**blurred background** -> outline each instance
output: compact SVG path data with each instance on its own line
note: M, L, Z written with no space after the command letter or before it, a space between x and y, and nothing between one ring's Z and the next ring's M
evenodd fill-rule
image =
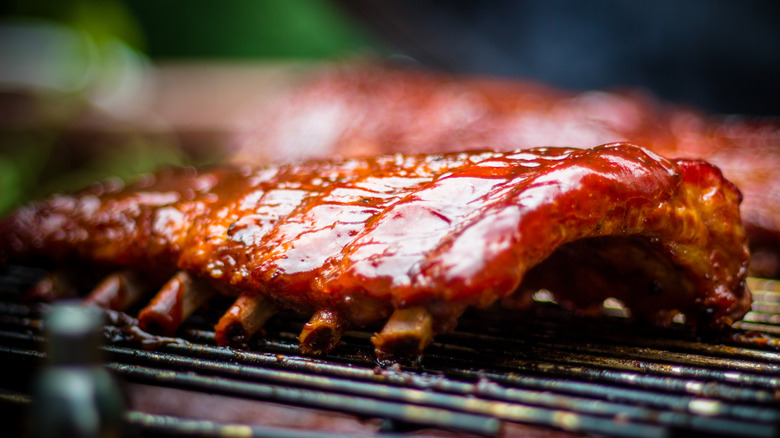
M412 0L225 0L221 1L85 0L11 0L0 5L0 213L25 200L55 191L71 190L107 176L126 177L164 165L213 163L224 157L237 140L234 134L253 122L274 97L305 81L310 73L326 63L350 63L357 59L372 59L458 73L529 78L566 89L583 90L624 86L644 88L664 99L718 113L778 116L780 107L780 2L767 0L736 2L724 0L659 0L655 2L535 0L518 1Z
M0 213L25 200L56 191L71 190L112 175L127 177L166 165L212 163L224 154L222 142L244 115L259 107L285 80L289 70L304 69L306 64L375 50L376 42L326 0L203 1L91 0L20 0L1 3L0 10Z

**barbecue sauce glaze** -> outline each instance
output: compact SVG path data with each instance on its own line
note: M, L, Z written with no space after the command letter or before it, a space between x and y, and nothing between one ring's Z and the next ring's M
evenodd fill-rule
M750 297L745 285L748 251L739 213L740 193L714 166L696 160L669 160L630 144L612 144L591 149L541 148L504 153L489 151L428 155L391 155L260 168L232 167L166 170L127 186L109 180L72 195L57 195L17 210L0 224L0 257L7 261L45 260L68 264L93 263L112 268L127 268L163 278L182 270L227 295L256 294L269 298L278 308L292 308L305 314L325 309L350 326L361 326L389 316L395 310L422 306L432 317L432 332L448 330L466 306L485 307L501 301L509 308L523 302L529 290L546 286L564 303L580 307L594 306L613 296L625 301L635 317L666 324L676 312L684 312L691 326L720 327L746 313Z

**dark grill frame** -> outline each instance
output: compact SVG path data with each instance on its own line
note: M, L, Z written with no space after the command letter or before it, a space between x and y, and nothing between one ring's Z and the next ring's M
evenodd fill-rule
M104 348L109 369L128 382L350 414L359 418L377 418L383 420L382 436L414 434L417 427L481 435L512 435L511 424L529 425L563 433L635 437L656 437L697 434L719 436L771 437L780 436L780 282L751 280L755 301L752 311L729 332L716 338L694 339L680 327L665 330L635 326L618 317L593 318L578 317L546 302L533 311L508 318L483 312L467 315L456 332L438 337L419 363L380 366L375 363L369 342L370 330L347 332L343 343L331 355L315 358L300 355L295 337L304 321L293 315L279 315L269 324L266 340L254 340L247 351L217 347L207 317L192 318L175 339L147 351L119 336L120 326L106 331L114 336ZM42 336L39 310L9 298L9 292L25 282L12 271L0 276L0 291L7 300L0 302L0 360L24 369L24 364L41 365L46 357L41 348ZM124 419L147 435L254 436L310 436L311 431L254 425L224 424L206 419L178 418L130 410ZM2 403L23 405L31 401L23 388L3 388L0 393ZM485 317L492 321L488 328L481 323Z

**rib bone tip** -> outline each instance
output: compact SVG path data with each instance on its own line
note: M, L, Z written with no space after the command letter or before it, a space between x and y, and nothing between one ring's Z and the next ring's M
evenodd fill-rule
M94 287L84 300L84 304L112 310L124 311L131 307L147 294L151 289L149 284L134 273L129 271L114 272L102 279L98 285Z
M299 336L300 346L301 351L306 354L320 354L329 352L339 344L342 336L348 324L345 318L337 312L326 309L321 309L314 314L310 320L304 326Z
M216 340L219 346L228 346L243 347L252 338L277 311L276 305L264 296L252 293L243 293L223 315L215 327Z
M381 332L372 337L372 341L375 347L377 358L381 360L391 360L395 358L419 356L422 351L430 344L434 335L434 319L431 313L423 306L402 309L397 309L391 316Z
M192 277L186 271L179 271L162 287L149 304L139 314L139 324L143 330L165 335L173 335L184 320L205 303L214 293L213 289L201 281Z

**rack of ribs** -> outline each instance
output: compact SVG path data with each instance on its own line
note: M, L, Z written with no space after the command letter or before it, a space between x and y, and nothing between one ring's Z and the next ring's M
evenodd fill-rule
M663 325L681 312L692 329L719 329L746 313L751 299L745 284L749 254L739 211L741 194L716 168L700 160L668 159L630 144L612 144L586 149L540 147L509 152L481 151L442 154L388 155L255 168L247 166L166 170L126 186L112 179L74 194L61 194L21 207L0 222L0 263L47 263L55 277L101 268L107 274L86 297L85 302L122 311L154 294L137 316L142 330L172 335L186 318L217 293L236 297L215 327L220 345L241 345L281 308L312 316L300 334L301 350L314 354L334 349L345 330L387 320L372 340L381 360L419 355L438 333L452 330L465 308L496 306L513 310L538 288L547 288L563 304L587 310L612 296L624 302L635 319Z
M751 275L780 278L780 182L780 119L708 115L700 111L656 100L649 94L635 90L592 91L576 93L556 89L528 81L458 76L426 71L359 64L325 70L269 107L248 130L234 160L240 162L256 163L279 162L334 156L350 157L394 153L444 153L489 147L494 150L511 151L522 147L552 146L585 148L600 144L623 141L639 145L664 156L704 159L719 167L727 178L738 186L744 195L742 214L752 250Z

